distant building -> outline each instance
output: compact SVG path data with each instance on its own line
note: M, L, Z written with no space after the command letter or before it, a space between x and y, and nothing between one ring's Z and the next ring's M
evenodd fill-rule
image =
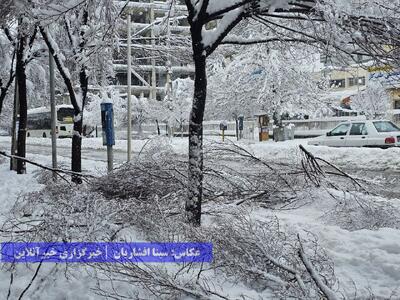
M127 15L131 15L132 71L132 88L131 92L133 95L156 99L163 99L166 93L166 87L171 85L172 80L179 78L194 77L194 67L192 61L190 47L188 52L190 32L190 28L185 18L183 17L186 13L186 6L179 1L174 6L172 12L175 16L170 15L170 1L157 1L149 0L135 1L131 0L126 6L123 17L125 21L125 26L122 26L120 32L121 37L120 42L120 50L115 52L114 64L115 78L115 86L126 93L127 87ZM122 6L126 4L126 0L119 0Z
M351 108L350 104L352 98L365 90L369 83L376 80L382 83L389 95L389 109L388 113L395 122L400 123L400 73L389 66L377 66L367 57L357 55L353 59L346 62L321 56L321 62L325 65L321 73L329 78L329 84L331 91L327 97L329 97L334 108L336 104L340 109L336 110L336 114L340 114L340 110L347 110L343 113L350 113Z

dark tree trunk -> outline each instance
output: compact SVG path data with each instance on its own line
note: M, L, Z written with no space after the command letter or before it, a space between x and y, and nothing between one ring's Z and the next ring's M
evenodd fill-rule
M3 86L0 84L2 87L0 89L0 115L1 115L3 107L4 101L13 82L15 77L13 74L11 78L9 78L9 79L5 86ZM1 83L1 79L0 81Z
M83 128L83 113L86 101L88 89L88 79L86 67L83 65L80 70L79 77L81 92L82 100L82 104L81 109L75 109L74 116L75 114L74 123L74 133L72 141L71 169L75 172L82 172L81 151ZM84 52L84 48L86 44L85 33L82 29L80 33L81 39L79 46L81 55ZM88 12L86 8L83 13L82 25L86 26L88 22ZM73 176L72 181L78 184L82 183L82 180L80 176Z
M27 115L27 101L26 78L26 67L24 57L25 50L26 44L26 37L22 35L19 38L17 53L16 58L16 74L18 83L19 111L19 122L18 135L17 142L18 140L17 149L17 155L21 157L26 157L26 137ZM17 174L26 174L26 166L24 161L18 159L17 164Z
M193 24L191 28L194 57L195 69L194 97L189 122L189 159L188 182L188 197L185 208L188 222L195 226L201 226L201 207L203 195L203 122L206 98L207 87L206 66L206 58L201 40L202 38L201 34L202 26Z
M12 84L15 79L14 64L16 54L16 50L14 45L14 48L11 65L10 69L9 76L8 80L5 85L3 85L3 81L0 78L0 115L1 115L3 107L4 101ZM8 29L5 29L6 35L8 34L10 41L12 41L12 37L9 34L9 33Z
M82 171L81 160L81 154L82 132L82 118L80 112L77 115L75 111L74 116L75 114L74 122L73 131L71 155L71 170L75 172L80 172ZM78 184L82 183L80 176L72 176L72 181Z
M79 111L75 111L74 126L74 132L72 140L71 170L75 172L82 172L81 155L82 136L83 130L83 109L85 105L87 96L88 86L88 78L85 67L82 67L80 73L80 84L82 96L82 109ZM72 181L79 184L83 182L80 176L73 176Z
M158 136L160 136L160 129L159 124L157 119L156 118L157 132Z

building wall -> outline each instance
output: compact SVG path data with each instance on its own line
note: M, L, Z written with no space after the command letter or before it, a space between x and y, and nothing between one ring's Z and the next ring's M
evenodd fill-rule
M364 86L367 84L369 76L369 72L363 68L357 67L347 67L349 68L334 69L328 73L330 80L330 87L337 90L341 90L355 88L358 86Z
M330 86L333 92L342 92L357 93L357 91L365 88L370 80L370 78L375 76L380 73L383 74L383 79L384 77L395 71L390 67L363 67L363 68L355 66L339 67L333 67L331 66L323 71L324 75L330 79ZM391 119L398 124L400 124L400 76L399 79L391 80L389 84L385 84L385 80L383 80L383 85L386 86L389 96L389 106L390 110L388 114ZM357 84L357 78L361 80Z

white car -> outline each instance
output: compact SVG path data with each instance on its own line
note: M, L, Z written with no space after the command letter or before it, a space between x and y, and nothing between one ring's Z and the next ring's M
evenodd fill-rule
M337 147L379 147L383 148L396 147L400 147L400 128L390 121L384 120L367 120L363 121L350 121L341 123L323 136L320 136L309 141L307 145L321 145Z

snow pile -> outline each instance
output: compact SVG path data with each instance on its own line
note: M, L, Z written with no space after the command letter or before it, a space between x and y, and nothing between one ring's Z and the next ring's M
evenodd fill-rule
M378 218L370 215L371 220L364 219L363 223L359 223L359 216L364 208L358 206L358 211L354 211L346 216L347 220L343 225L345 217L342 212L338 211L343 205L339 200L347 201L342 198L338 198L338 202L326 195L321 194L320 199L295 210L281 211L276 213L282 224L302 230L313 232L318 238L320 245L326 249L328 255L333 259L335 267L335 273L340 282L339 289L350 299L356 297L360 299L366 299L370 297L385 298L399 298L400 294L398 287L400 267L400 231L398 227L400 220L398 212L400 207L396 200L392 201L376 198L376 202L381 204L385 210L385 204L394 209L393 215L385 216L397 223L392 224L386 220L380 219L381 227L374 223ZM395 228L384 227L394 225ZM365 229L356 229L362 227L363 224ZM375 226L374 230L367 229ZM371 205L373 199L369 199Z

